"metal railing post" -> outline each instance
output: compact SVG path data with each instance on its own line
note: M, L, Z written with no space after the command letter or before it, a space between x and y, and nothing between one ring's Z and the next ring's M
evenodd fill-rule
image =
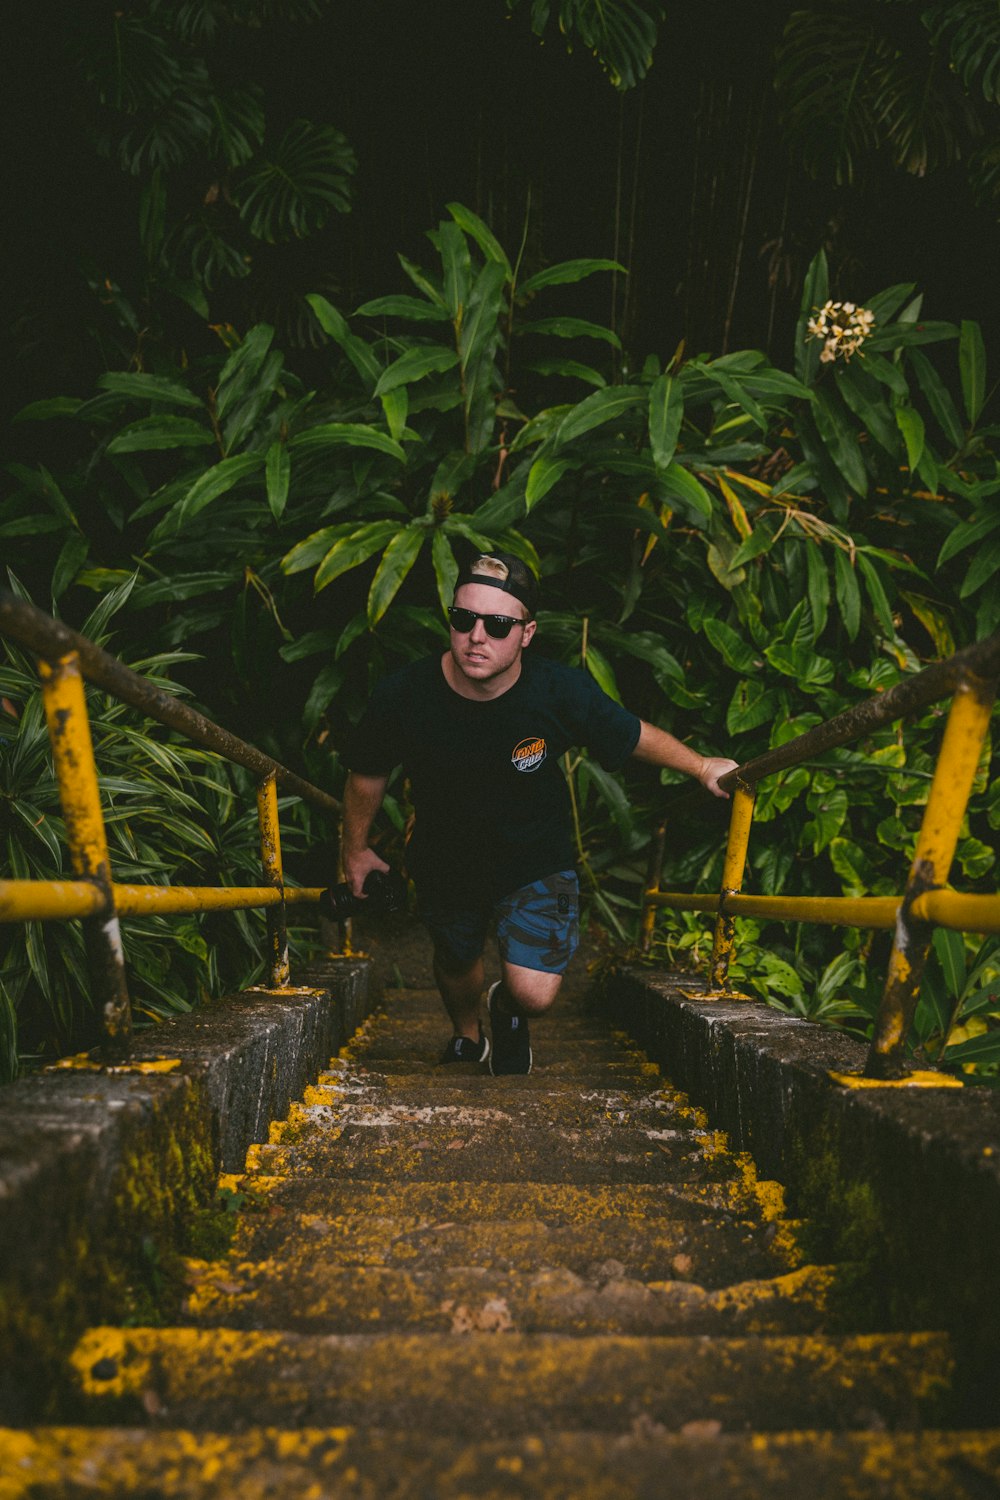
M733 947L735 918L725 912L725 897L738 893L742 884L755 801L755 787L737 779L734 789L718 914L716 922L710 966L710 984L713 989L724 989L727 983L729 964Z
M97 886L104 899L102 912L82 921L90 976L100 1010L105 1054L114 1059L128 1054L131 1038L131 1012L120 929L113 896L111 867L80 663L77 653L73 650L51 661L41 658L38 665L55 771L74 873Z
M865 1070L866 1076L882 1079L898 1077L905 1073L904 1046L917 1004L921 980L931 940L932 924L918 918L912 909L917 898L946 884L989 723L997 686L996 679L984 679L966 671L957 683L903 899L899 911L887 979Z
M257 799L261 854L265 884L282 891L282 899L279 904L268 907L266 912L269 962L269 982L272 989L288 987L290 975L285 905L283 897L283 877L275 773L270 773L257 784Z
M666 822L662 821L654 832L647 869L644 894L646 898L659 893L665 850ZM648 899L643 902L639 940L640 951L644 954L649 953L655 928L656 907Z

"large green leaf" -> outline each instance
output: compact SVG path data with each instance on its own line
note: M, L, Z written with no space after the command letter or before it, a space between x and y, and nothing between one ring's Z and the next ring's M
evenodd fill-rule
M433 530L432 539L432 558L439 599L444 612L453 602L456 582L459 574L459 567L448 536L441 528Z
M369 625L374 627L385 613L413 565L428 534L427 526L419 523L412 524L397 534L386 547L369 592L367 606Z
M678 377L665 373L658 377L651 388L649 398L649 427L651 447L655 463L659 469L666 469L673 459L684 414L684 396L682 384Z
M44 420L76 415L83 404L79 397L55 397L30 403L15 413L13 421Z
M907 361L916 373L919 385L940 427L951 444L956 448L960 448L964 441L964 432L950 392L927 356L918 347L907 351Z
M962 320L959 343L959 364L964 405L970 424L974 425L978 418L985 400L985 375L986 367L985 346L980 326L976 321Z
M424 293L429 300L438 305L447 314L447 305L440 289L419 267L402 255L397 256L404 271L415 286Z
M343 315L324 297L319 294L308 294L305 299L315 315L322 329L337 342L369 388L375 385L381 372L381 367L376 357L366 343L351 332Z
M522 283L518 290L519 299L533 295L544 288L553 285L577 282L593 274L603 271L612 271L627 274L626 268L617 261L601 258L581 258L560 263L535 274Z
M270 324L260 323L251 328L245 337L230 354L220 374L216 390L216 415L221 422L232 408L247 396L262 368L270 350L274 335L274 329Z
M757 651L751 643L724 621L710 617L704 621L703 631L706 637L723 658L727 666L744 675L753 675L759 672L763 664Z
M384 453L404 463L407 457L401 446L385 432L366 424L338 423L324 423L300 432L290 439L288 447L296 451L352 446L366 448Z
M191 519L215 499L231 490L241 480L261 468L261 455L251 454L225 458L201 475L191 487L176 509L176 521L181 524Z
M511 279L512 271L508 258L495 236L482 219L472 211L458 202L451 202L446 205L448 211L461 229L471 236L479 246L488 260L495 262L503 269L506 281Z
M834 574L837 603L840 614L848 639L852 641L856 638L860 624L860 592L854 567L848 554L837 547L834 551Z
M603 389L608 384L605 376L595 368L576 360L560 358L537 358L524 361L520 368L544 375L579 379L590 385Z
M597 427L621 417L624 413L646 403L648 393L643 386L623 385L597 391L572 408L563 420L558 430L557 440L560 446L572 441Z
M529 510L551 490L564 473L576 466L572 459L562 459L542 451L532 464L529 472L525 494L526 505Z
M329 550L317 570L314 580L314 588L317 593L344 573L364 563L372 554L388 544L398 533L398 525L393 521L376 521L352 530L350 534L337 540Z
M210 446L215 440L210 429L190 418L160 415L141 419L123 428L108 444L107 452L117 454L146 451L170 450L178 448Z
M456 223L445 221L431 236L439 251L442 261L444 298L451 318L459 325L467 302L472 279L472 266L468 243L464 234Z
M285 508L288 496L291 468L290 457L287 446L279 440L273 443L268 450L266 457L266 487L269 506L276 520L280 520Z
M857 435L837 394L830 390L822 388L816 391L813 413L816 426L827 453L851 490L862 497L867 494L868 478Z
M515 329L517 335L536 334L567 338L585 337L598 339L611 344L614 348L621 348L621 343L617 334L611 329L584 319L572 317L550 317L527 322L520 322Z
M204 404L201 398L176 381L167 377L135 372L109 372L99 379L98 384L104 390L133 399L160 402L192 408L201 408Z
M495 416L495 394L500 389L501 381L495 367L495 359L502 335L501 320L505 305L505 276L503 267L494 261L487 261L479 273L470 291L459 335L459 351L463 375L463 397L466 414L467 446L470 452L478 453L492 441Z
M659 497L669 500L679 500L686 503L707 520L711 519L714 511L713 501L707 489L696 476L674 459L666 468L661 470L657 477L657 492Z
M922 320L918 322L902 321L876 328L865 343L865 355L883 350L891 350L947 340L957 337L959 333L958 327L950 322Z
M888 640L893 641L895 634L895 628L888 599L883 582L875 565L863 552L859 551L857 555L857 563L864 580L870 601L877 619Z
M976 554L960 587L959 594L962 599L967 598L989 583L995 588L997 579L1000 574L1000 535L996 535L986 542Z
M345 522L319 529L295 545L281 560L282 571L289 574L301 571L318 565L338 540L353 533L356 529L354 522Z
M841 397L863 426L894 462L898 462L900 447L900 430L885 397L883 387L855 361L837 368L835 378Z
M924 451L925 441L925 431L923 419L914 408L901 406L895 409L895 419L905 441L908 465L912 473L916 471Z
M592 646L589 646L586 653L585 664L587 670L606 694L615 701L621 704L622 700L612 665L603 654Z
M432 302L405 295L394 295L373 299L359 306L356 311L358 316L375 317L397 317L415 321L448 321L449 316L447 308L436 302Z
M995 532L1000 534L1000 513L989 512L969 521L958 524L949 534L941 548L937 561L939 566L970 545L981 543Z
M459 357L455 350L438 345L412 347L384 370L375 387L375 395L381 395L402 385L415 383L430 373L452 369L459 363Z
M728 370L718 368L715 363L702 366L702 374L711 381L719 385L729 402L743 410L758 427L762 434L766 432L768 423L765 413L741 379L733 376Z
M830 599L830 578L823 553L819 545L808 539L805 544L806 554L808 598L812 623L812 634L814 640L823 632L827 621Z
M820 250L811 262L804 280L795 340L795 372L799 379L809 387L816 379L819 369L820 340L807 338L807 324L813 313L827 301L829 296L829 280L827 259L824 251Z

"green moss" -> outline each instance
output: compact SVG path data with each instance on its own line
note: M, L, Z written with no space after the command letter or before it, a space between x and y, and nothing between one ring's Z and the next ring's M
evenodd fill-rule
M0 1367L19 1370L17 1388L3 1390L0 1403L4 1416L51 1420L72 1410L73 1401L65 1385L65 1358L85 1327L90 1323L160 1326L175 1319L185 1290L183 1257L209 1238L219 1243L221 1223L229 1218L235 1226L235 1213L215 1202L218 1167L212 1149L211 1115L200 1089L192 1085L150 1115L127 1124L105 1214L91 1222L80 1210L60 1226L59 1246L42 1264L25 1261L0 1286Z
M885 1272L885 1227L873 1188L866 1181L846 1179L842 1171L839 1155L825 1130L793 1145L795 1209L802 1216L797 1228L797 1241L804 1258L811 1263L836 1265L838 1270L828 1306L833 1327L846 1331L861 1328L877 1329L893 1326L891 1286Z

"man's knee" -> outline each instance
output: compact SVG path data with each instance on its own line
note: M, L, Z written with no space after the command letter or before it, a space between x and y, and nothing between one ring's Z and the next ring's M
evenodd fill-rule
M512 1002L527 1015L538 1015L550 1008L558 993L562 980L562 975L522 967L505 962L503 966L504 987Z

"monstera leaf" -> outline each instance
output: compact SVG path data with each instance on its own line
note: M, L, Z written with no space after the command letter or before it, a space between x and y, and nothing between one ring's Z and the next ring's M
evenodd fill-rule
M272 243L305 235L322 226L333 207L344 212L350 208L349 179L355 167L355 156L342 133L332 127L299 120L291 125L277 146L247 170L238 191L240 214L253 237Z
M644 78L651 65L660 22L663 17L663 6L650 0L559 0L556 19L559 29L569 40L570 48L574 37L595 54L616 88L623 90L633 87ZM549 0L531 0L531 24L536 35L543 35L548 25L553 7ZM513 10L522 0L507 0L508 10Z
M916 4L887 3L859 5L850 0L833 0L822 8L798 9L790 16L776 58L775 81L789 132L809 172L849 186L857 177L867 155L886 149L897 166L920 176L963 155L979 128L972 103L963 89L964 73L980 68L984 91L992 86L990 69L969 43L969 26L951 29L951 13L988 7L937 5L925 12ZM943 44L946 33L954 38L956 52L951 55ZM983 55L997 57L977 32Z

